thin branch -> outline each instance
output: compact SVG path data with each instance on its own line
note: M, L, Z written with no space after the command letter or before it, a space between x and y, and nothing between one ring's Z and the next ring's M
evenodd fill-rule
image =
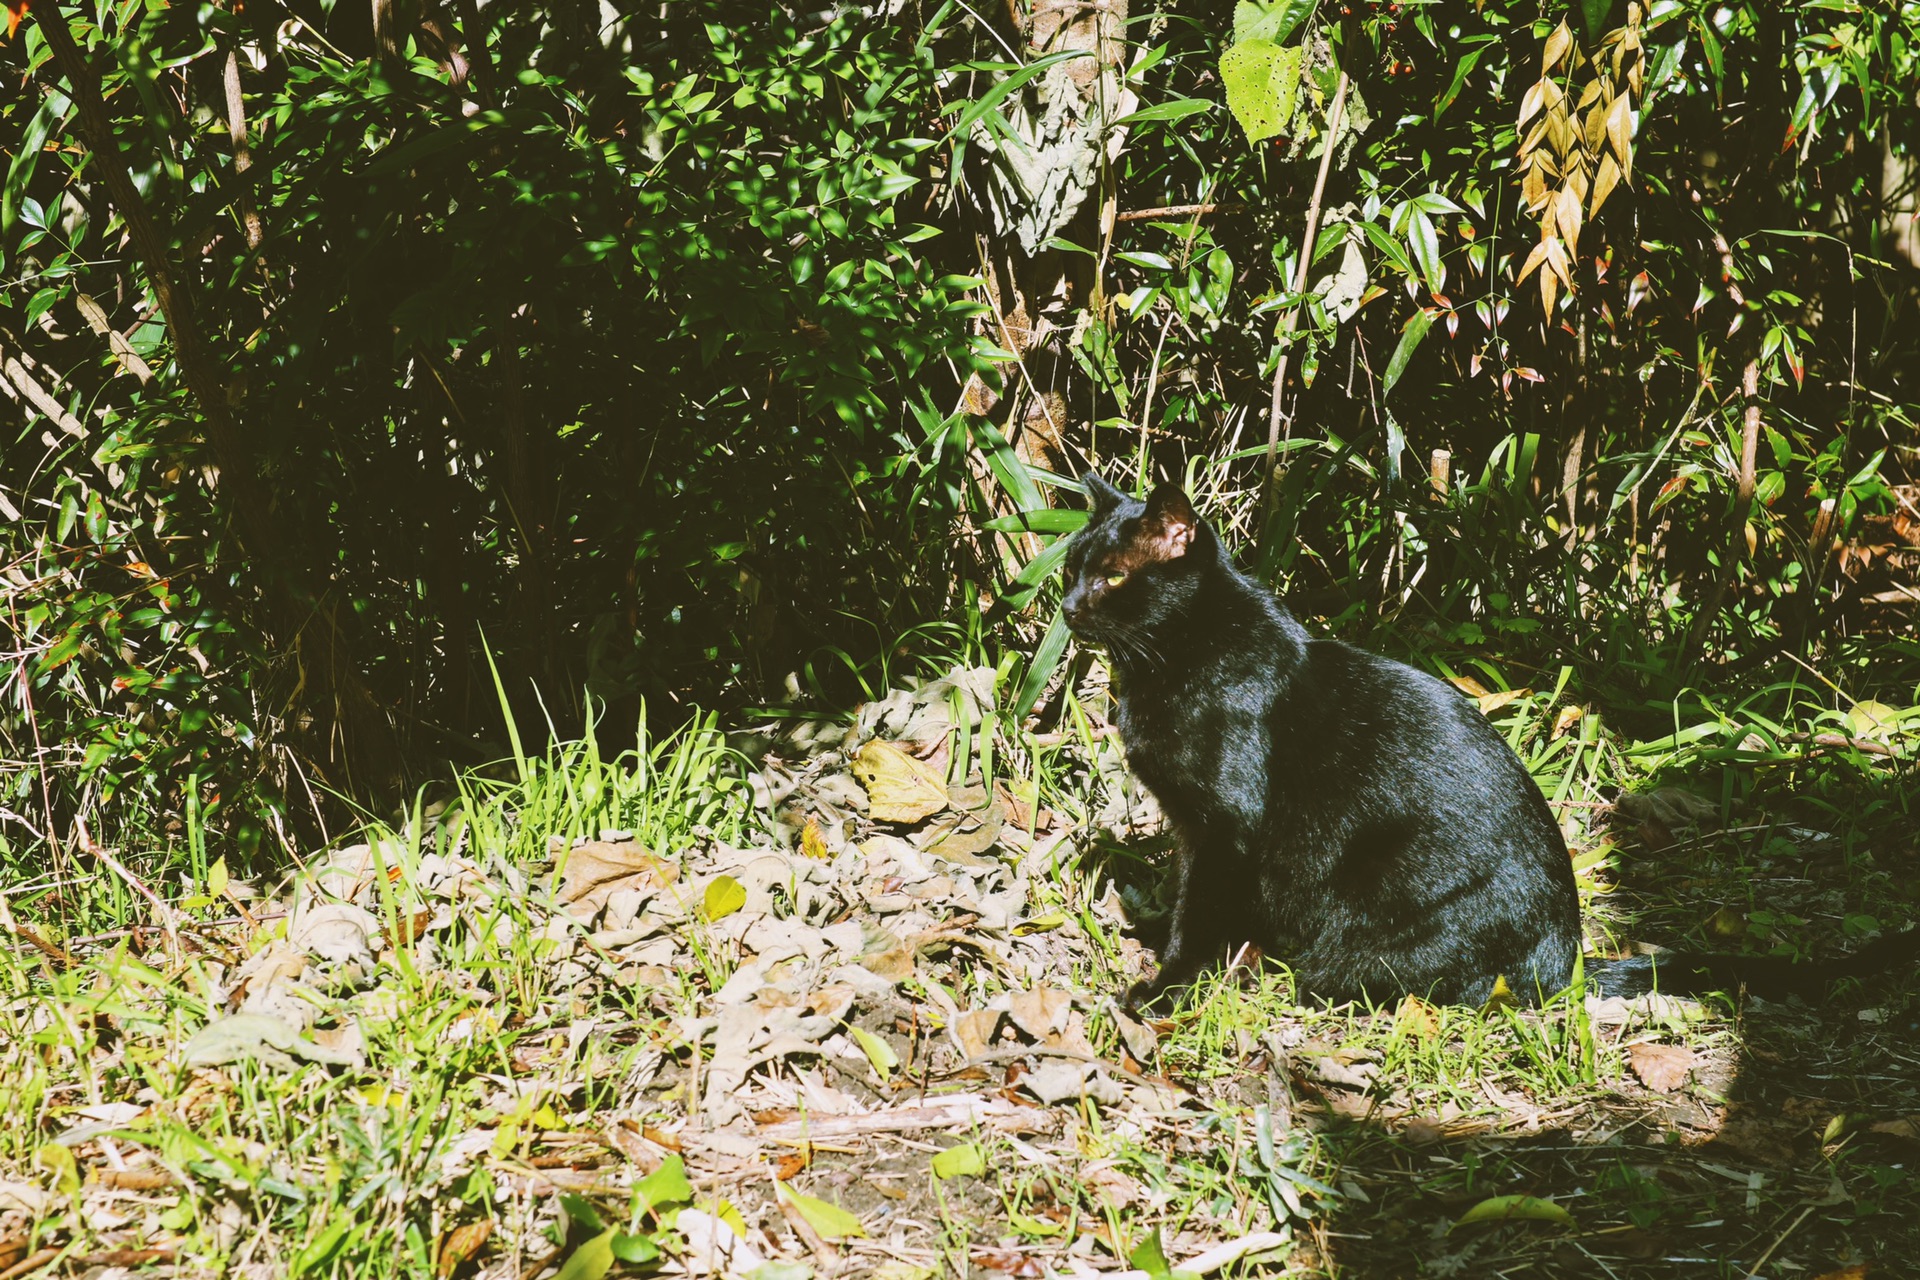
M1325 189L1344 114L1349 77L1343 66L1339 73L1330 110L1321 160L1310 200L1292 291L1297 296L1306 290L1317 238ZM1300 308L1297 301L1284 315L1280 334L1281 348L1272 387L1265 466L1263 530L1272 513L1275 497L1274 487L1281 434L1283 392L1290 361L1291 346L1289 341L1296 327Z

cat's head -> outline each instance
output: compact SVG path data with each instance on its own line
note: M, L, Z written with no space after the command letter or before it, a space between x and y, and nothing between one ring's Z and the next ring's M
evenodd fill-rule
M1197 586L1203 553L1212 539L1179 486L1162 484L1143 500L1126 495L1095 472L1086 477L1091 519L1075 536L1066 558L1063 609L1069 627L1083 638L1123 648L1125 639L1151 633L1157 626L1184 613Z

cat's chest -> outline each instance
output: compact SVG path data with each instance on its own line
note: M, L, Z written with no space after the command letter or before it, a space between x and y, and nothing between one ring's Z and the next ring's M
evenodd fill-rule
M1234 749L1235 727L1205 700L1175 698L1123 691L1117 701L1115 721L1132 770L1165 801L1176 793L1206 793L1216 786L1225 755Z

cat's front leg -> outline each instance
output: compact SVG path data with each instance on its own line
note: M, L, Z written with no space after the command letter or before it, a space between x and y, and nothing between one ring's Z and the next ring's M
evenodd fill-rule
M1128 1009L1138 1011L1158 1002L1167 992L1189 985L1216 955L1223 941L1222 917L1226 902L1216 893L1207 892L1191 840L1183 838L1177 848L1173 865L1176 893L1168 940L1153 978L1135 983L1125 995Z

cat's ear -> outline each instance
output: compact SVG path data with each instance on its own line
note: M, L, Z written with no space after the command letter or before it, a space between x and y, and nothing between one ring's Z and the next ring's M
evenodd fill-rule
M1089 470L1083 479L1090 502L1090 509L1096 518L1103 516L1115 509L1125 500L1126 495L1110 483L1096 470Z
M1184 555L1194 539L1199 520L1185 492L1178 485L1162 484L1154 489L1148 497L1140 526L1140 535L1147 543L1155 559L1172 560Z

